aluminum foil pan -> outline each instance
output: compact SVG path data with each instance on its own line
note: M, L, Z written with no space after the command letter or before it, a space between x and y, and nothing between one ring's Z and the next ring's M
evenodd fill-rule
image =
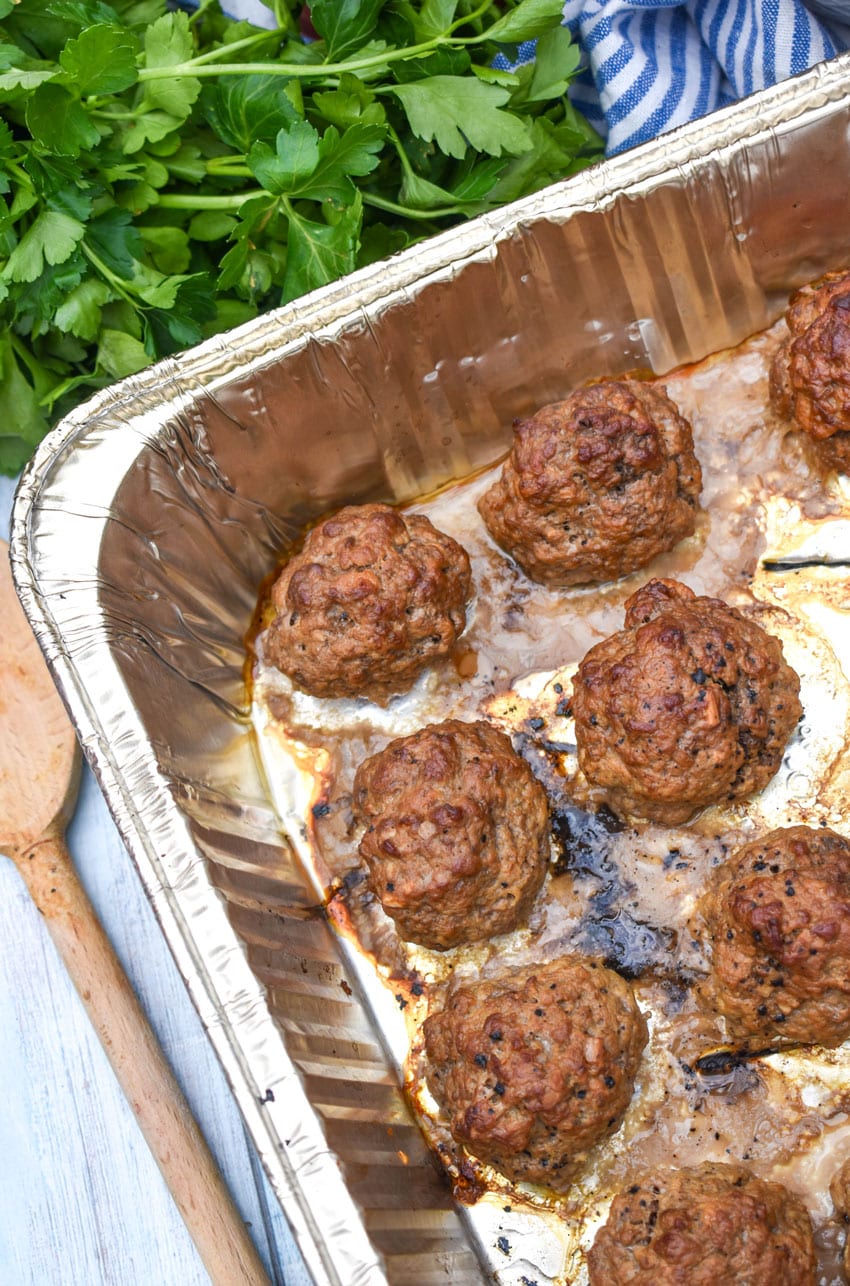
M316 890L278 824L255 753L244 685L245 635L261 582L302 523L346 501L407 500L493 461L506 449L511 421L587 378L640 367L660 373L738 342L777 319L792 287L850 259L850 55L370 268L107 390L69 416L41 446L21 485L14 514L13 569L22 600L316 1281L343 1285L563 1281L556 1255L532 1215L513 1220L508 1260L491 1221L454 1204L400 1090L390 1034L378 1017L361 964L329 926Z

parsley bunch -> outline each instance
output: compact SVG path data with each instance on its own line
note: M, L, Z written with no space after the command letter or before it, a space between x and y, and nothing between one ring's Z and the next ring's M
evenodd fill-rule
M299 0L274 0L274 32L224 18L216 0L204 0L192 16L156 0L0 0L0 472L16 473L55 418L97 388L459 221L527 194L599 157L599 139L564 97L579 57L561 20L562 0L315 0L307 11ZM492 65L498 52L514 58L519 41L538 40L536 62L509 72Z

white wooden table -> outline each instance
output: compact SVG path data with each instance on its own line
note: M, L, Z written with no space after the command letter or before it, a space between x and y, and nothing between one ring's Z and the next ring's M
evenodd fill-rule
M12 862L0 856L0 1283L4 1286L199 1286L210 1281L49 937ZM82 881L153 1026L276 1286L309 1286L310 1281L291 1238L284 1217L247 1136L235 1102L94 779L86 769L77 810L68 834L69 846ZM0 477L0 532L6 536L14 483Z

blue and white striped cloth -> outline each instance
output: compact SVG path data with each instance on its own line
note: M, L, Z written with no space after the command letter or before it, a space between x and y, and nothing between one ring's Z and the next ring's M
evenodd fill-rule
M685 122L693 120L765 86L787 78L850 47L850 0L746 0L565 0L564 19L584 53L586 68L570 89L572 100L606 139L607 154L620 152Z

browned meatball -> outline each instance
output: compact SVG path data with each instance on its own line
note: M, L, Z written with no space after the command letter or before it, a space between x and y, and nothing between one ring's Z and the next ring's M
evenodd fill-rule
M816 1266L811 1220L801 1200L779 1183L764 1181L740 1165L707 1163L700 1166L653 1173L615 1198L606 1224L601 1229L588 1256L590 1286L814 1286Z
M354 813L368 825L358 848L369 869L370 885L403 938L440 950L507 932L524 920L543 881L550 851L547 795L525 761L515 753L508 737L485 723L450 720L396 740L359 766L354 783Z
M309 532L302 550L285 566L273 588L271 598L277 614L266 634L265 647L269 660L291 678L296 687L319 697L365 696L379 702L409 688L423 668L448 654L465 627L465 606L472 590L469 559L464 549L420 515L403 515L386 505L370 504L342 509Z
M779 349L771 369L771 398L779 413L792 420L812 438L818 459L824 467L846 471L850 463L850 272L830 272L792 295L786 315L790 336Z
M429 1016L424 1025L429 1087L448 1117L453 1136L473 1154L516 1181L529 1181L564 1190L592 1147L616 1131L631 1101L637 1069L647 1038L646 1025L627 981L591 960L562 958L543 964L517 968L496 978L454 986L442 1011Z
M830 1185L830 1193L833 1203L836 1218L846 1227L850 1222L850 1159L847 1159L832 1178ZM845 1231L845 1239L843 1257L843 1263L845 1274L850 1280L850 1236Z
M737 1048L755 1050L797 1044L839 1045L850 1035L850 843L830 830L799 826L775 830L742 848L716 872L706 898L705 917L712 948L712 973L700 989L704 1002L725 1015L728 1035Z
M493 537L533 579L555 587L614 579L639 568L693 532L701 482L700 466L694 454L691 429L661 388L631 380L610 380L579 389L564 401L542 408L531 419L515 424L515 443L499 479L479 502L479 509Z
M722 601L694 595L688 587L672 580L653 580L626 601L625 629L592 648L581 663L572 686L579 764L589 783L603 788L613 809L670 824L682 823L708 804L752 794L764 787L779 767L788 738L801 716L798 677L784 660L779 641Z

